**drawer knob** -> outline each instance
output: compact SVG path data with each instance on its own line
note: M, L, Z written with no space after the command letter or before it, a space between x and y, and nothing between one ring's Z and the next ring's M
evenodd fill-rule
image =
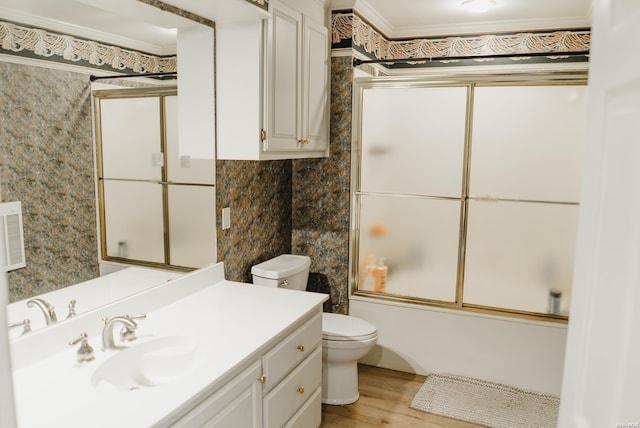
M260 383L264 384L265 383L267 379L266 375L262 374L258 379Z
M301 395L304 394L304 387L298 387L297 390L297 392L301 394Z
M302 344L297 347L297 348L300 352L304 352L305 348L304 344Z

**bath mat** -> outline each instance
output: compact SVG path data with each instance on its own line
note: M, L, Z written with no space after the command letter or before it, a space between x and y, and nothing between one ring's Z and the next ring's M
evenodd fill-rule
M460 376L441 374L429 374L423 385L417 393L410 406L414 409L451 418L495 428L512 428L516 427L545 428L556 428L559 405L559 398L553 396L525 390L509 386Z

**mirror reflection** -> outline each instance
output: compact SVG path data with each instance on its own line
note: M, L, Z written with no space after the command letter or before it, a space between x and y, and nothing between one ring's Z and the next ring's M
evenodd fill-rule
M83 312L179 276L184 272L157 270L104 261L101 249L99 206L96 182L92 102L92 91L104 89L158 87L177 83L143 78L102 80L91 84L89 74L112 75L176 70L178 43L181 34L191 42L202 39L205 50L213 44L213 29L184 18L144 5L146 13L130 10L112 10L114 5L91 6L72 0L57 2L53 13L45 2L19 2L12 0L1 0L0 32L3 36L3 49L10 44L11 54L0 59L0 142L0 201L21 201L26 266L8 272L9 296L9 323L22 324L12 330L12 338L23 330L24 318L29 318L31 330L53 321L47 305L52 305L58 323L70 314ZM176 150L195 164L208 156L207 162L213 162L214 145L213 130L199 139L190 139L190 148L179 146ZM108 295L81 299L82 290L112 275L119 285L110 286ZM75 26L73 36L52 25L45 30L33 23L17 20L25 13L56 23ZM96 28L83 28L74 20L100 17ZM204 263L201 259L191 262L187 254L179 260L182 266L198 267ZM108 23L119 23L123 31L118 34L106 34ZM175 197L181 212L188 211L189 198ZM31 46L27 35L41 35L40 45ZM190 100L179 98L176 109ZM66 46L66 52L55 52L58 45ZM54 57L55 61L44 61L37 57ZM204 94L212 105L211 90ZM215 235L211 244L215 262ZM209 56L200 55L204 65ZM188 75L195 86L200 82ZM197 148L199 155L189 156ZM193 94L192 87L183 92ZM183 233L186 239L194 234Z

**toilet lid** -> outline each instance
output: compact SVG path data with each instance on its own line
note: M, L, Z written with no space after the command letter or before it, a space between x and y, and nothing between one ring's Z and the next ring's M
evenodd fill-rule
M323 339L334 340L362 340L374 337L377 333L376 327L370 323L356 317L332 313L323 313L322 326L323 324Z

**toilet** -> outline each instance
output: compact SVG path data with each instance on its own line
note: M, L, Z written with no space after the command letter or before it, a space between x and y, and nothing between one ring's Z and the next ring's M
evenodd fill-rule
M341 405L353 403L359 399L357 362L371 350L377 341L377 331L375 326L361 319L346 315L330 313L322 313L322 320L323 331L322 340L323 354L322 363L323 367L322 380L322 402L326 404ZM253 284L306 291L310 262L310 258L306 256L283 254L252 267Z

